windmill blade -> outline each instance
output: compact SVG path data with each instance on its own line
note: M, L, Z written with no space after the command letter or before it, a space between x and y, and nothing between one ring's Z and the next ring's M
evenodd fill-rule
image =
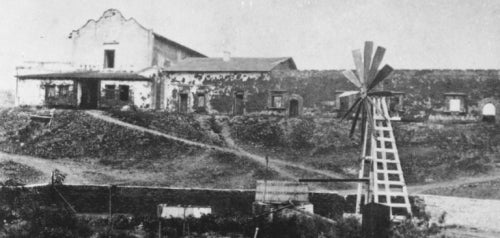
M364 87L366 87L366 84L364 76L364 68L362 56L361 52L358 48L358 50L353 50L352 52L355 65L357 73L358 73L358 77L362 85L365 85Z
M377 86L380 82L386 78L393 72L393 68L391 66L387 65L385 65L377 74L371 83L368 88L368 91L372 89Z
M357 98L357 99L354 103L348 110L344 115L341 120L342 121L350 114L357 105L361 102L362 98Z
M360 88L361 88L361 82L352 71L348 70L344 71L343 72L344 76L357 87Z
M373 42L369 41L367 41L365 42L364 53L364 80L366 83L367 84L370 82L368 81L371 63L371 59L373 51Z
M373 80L373 79L377 73L378 69L379 66L383 59L385 52L385 48L381 47L377 47L377 49L373 58L373 59L369 73L368 78L369 81Z
M360 105L357 110L354 118L353 119L353 120L349 136L350 136L351 138L354 133L356 127L360 112L363 107Z

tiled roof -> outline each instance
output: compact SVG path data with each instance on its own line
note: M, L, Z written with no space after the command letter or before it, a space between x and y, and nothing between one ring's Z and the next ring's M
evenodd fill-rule
M232 57L228 61L224 61L223 58L187 58L163 70L167 72L268 72L272 70L282 63L289 61L290 69L296 69L295 63L291 57L275 58L247 58Z
M75 72L56 73L38 74L22 75L16 76L20 79L52 79L56 80L58 79L62 80L67 79L110 79L133 80L150 80L143 76L134 73L118 72L111 72L89 71L77 71Z

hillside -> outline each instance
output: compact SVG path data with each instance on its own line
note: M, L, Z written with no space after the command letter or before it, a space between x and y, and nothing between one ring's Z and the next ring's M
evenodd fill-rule
M263 179L266 175L270 179L355 177L358 169L359 139L356 134L352 139L348 137L349 123L330 118L298 118L288 119L270 116L244 116L236 117L170 114L163 112L129 112L111 111L106 114L122 121L204 145L220 148L216 150L197 146L135 130L97 119L82 111L58 110L51 127L30 121L29 115L44 113L28 109L9 109L0 111L0 150L9 153L30 156L41 163L33 168L43 174L50 174L51 167L64 168L66 173L81 179L68 180L77 183L155 185L217 188L253 188L257 179ZM434 183L464 176L477 176L489 173L496 165L500 147L499 126L479 123L464 124L394 123L395 132L406 180L410 184ZM4 158L0 166L5 171L21 171L25 169L22 164L16 166L17 161ZM353 188L352 184L321 183L313 186L322 189L344 189ZM29 183L47 181L47 176L32 176L23 180ZM271 168L267 173L263 162L266 155L270 160ZM15 172L3 172L11 175Z
M96 183L101 184L114 183L171 186L232 188L248 188L254 186L255 179L259 179L266 174L265 168L261 165L246 159L242 159L235 155L217 152L206 149L191 147L181 143L125 128L95 119L81 111L57 111L54 121L50 127L34 122L30 122L29 115L43 112L19 109L1 110L0 117L0 149L5 152L39 157L54 161L53 166L64 165L69 168L68 172L74 172L86 177L86 183ZM183 118L175 121L185 127L171 127L184 131L190 130L197 131L197 122ZM200 130L199 140L210 142ZM270 173L269 178L279 178L275 173Z

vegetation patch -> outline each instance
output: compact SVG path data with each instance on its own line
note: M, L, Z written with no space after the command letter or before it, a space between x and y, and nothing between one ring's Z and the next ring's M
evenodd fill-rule
M215 124L215 119L212 117L208 119L208 126L204 127L197 119L197 114L184 114L172 113L161 111L121 111L113 110L107 112L112 116L122 121L162 132L168 134L186 139L209 144L219 145L223 145L223 139L218 135L220 132L220 128ZM212 133L216 134L215 136L211 135Z
M26 165L17 163L11 160L7 160L9 161L0 162L0 177L3 180L13 180L20 183L27 184L39 181L44 174L42 172L31 166Z

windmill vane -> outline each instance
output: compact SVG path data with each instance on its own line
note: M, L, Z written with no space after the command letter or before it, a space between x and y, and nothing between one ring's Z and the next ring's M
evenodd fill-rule
M373 42L367 41L365 44L363 55L359 49L352 52L355 66L355 71L348 70L343 72L346 78L359 89L359 96L350 107L342 118L353 117L350 133L351 137L355 131L359 119L361 122L361 136L362 146L360 171L358 176L360 180L369 180L365 196L365 204L371 202L380 203L388 206L390 210L390 214L395 216L400 214L398 209L404 209L406 214L411 214L411 209L396 144L385 97L391 94L373 94L374 89L385 79L390 75L393 70L389 65L385 65L381 70L378 69L383 58L385 51L384 47L378 47L372 57L373 49ZM358 186L358 191L356 199L356 212L359 213L361 205L362 190L365 185L361 183ZM389 179L389 174L394 177ZM366 178L365 174L370 174Z

